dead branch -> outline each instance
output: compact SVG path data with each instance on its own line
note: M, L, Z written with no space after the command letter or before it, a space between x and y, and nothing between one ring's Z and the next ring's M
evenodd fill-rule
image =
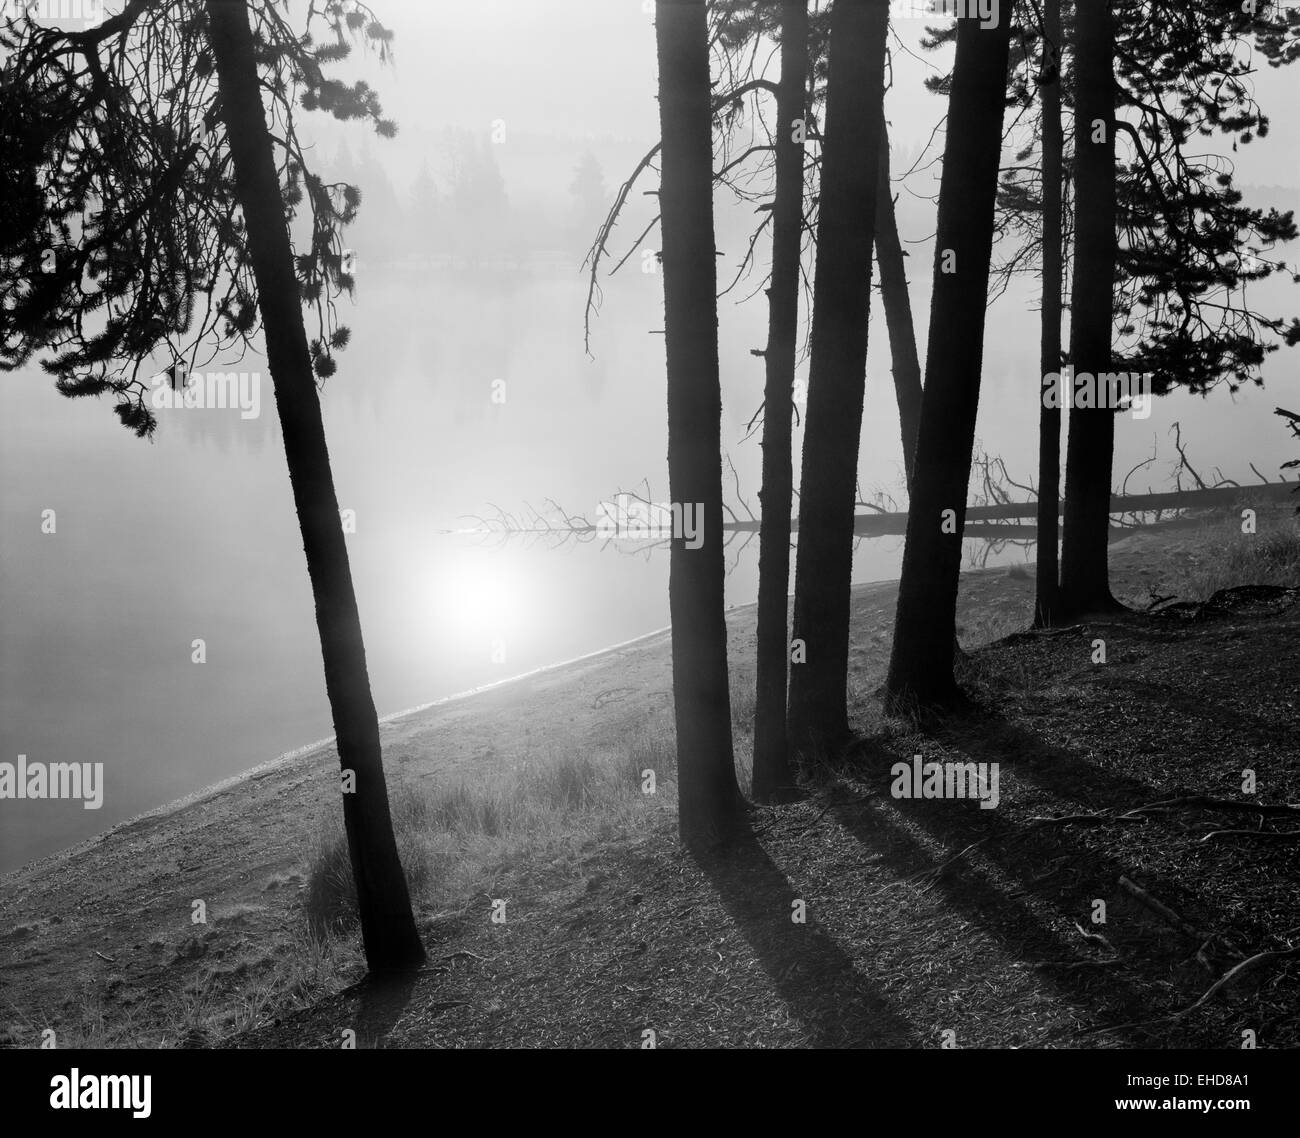
M1137 823L1144 822L1143 818L1120 815L1100 813L1096 814L1080 814L1057 816L1034 816L1027 820L1036 828L1055 825L1072 825L1093 826L1119 822Z
M1197 929L1178 914L1128 878L1121 876L1118 883L1137 900L1184 935L1200 942L1194 957L1209 971L1214 972L1214 966L1206 955L1207 949L1217 940L1231 957L1241 959L1244 955L1228 937L1219 933Z
M1142 468L1151 464L1156 460L1158 452L1158 446L1154 438L1152 455L1148 459L1141 462L1134 466L1125 476L1121 485L1120 496L1127 496L1127 490L1128 482L1132 475Z
M1230 836L1241 836L1259 840L1286 841L1293 841L1300 840L1300 830L1284 831L1277 831L1227 829L1212 831L1203 836L1199 841L1204 842L1214 839Z
M1002 479L1011 486L1021 490L1035 499L1037 498L1037 491L1032 485L1021 484L1010 476L1003 458L999 456L995 460L1001 471Z
M1093 1027L1080 1032L1079 1036L1085 1036L1153 1026L1178 1020L1208 1003L1220 992L1243 976L1246 972L1251 971L1263 964L1300 956L1300 946L1282 950L1271 950L1256 954L1241 961L1210 986L1205 993L1192 1004L1182 1010L1148 1020Z
M1207 1003L1222 990L1239 979L1247 972L1264 963L1291 958L1300 957L1300 947L1295 947L1285 950L1272 950L1259 953L1242 961L1227 972L1218 980L1194 1003L1182 1011L1168 1018L1179 1018L1188 1014Z
M615 264L609 272L610 276L615 275L637 250L643 240L660 220L660 214L656 214L653 218L635 239L631 242L627 251Z
M948 859L936 866L928 867L890 884L877 891L873 896L878 896L894 888L928 877L938 878L951 866L971 851L1001 835L989 835L970 844Z
M1076 920L1074 923L1076 929L1083 938L1091 943L1100 945L1116 955L1119 955L1113 944L1103 935L1099 933L1094 933L1087 930Z
M1129 815L1156 810L1169 810L1181 808L1192 808L1243 811L1253 813L1284 815L1300 814L1300 807L1288 805L1274 805L1251 803L1199 795L1174 798L1155 802L1127 811Z
M760 225L751 233L745 254L737 270L736 274L728 285L717 294L717 298L721 299L733 290L742 278L753 259L756 244L772 219L772 214L768 213ZM763 350L751 350L751 354L761 356L766 355ZM770 273L768 278L764 278L764 282L770 278Z
M582 264L589 269L588 292L584 313L584 348L590 356L591 316L598 311L603 297L598 282L599 263L608 253L608 241L631 191L639 177L652 163L662 148L662 141L655 144L639 161L629 176L620 186L613 203ZM775 83L764 79L753 79L713 99L712 110L715 115L730 105L734 106L747 94L758 91L774 93L779 89ZM632 248L648 233L658 219L657 216L644 231ZM620 267L631 254L630 250L619 263Z
M1183 917L1126 876L1120 876L1118 884L1137 901L1159 917L1172 927L1190 938L1199 942L1213 939L1213 935L1197 929L1188 922Z
M582 530L594 528L585 515L570 514L553 499L548 497L544 499L544 504L549 504L562 518L566 526L573 530ZM580 526L574 523L581 522Z
M740 487L738 473L728 453L724 451L723 457L732 474L735 491L735 495L738 501L745 509L751 521L757 522L758 518L754 514L747 501L743 498Z
M1180 460L1178 468L1179 476L1179 486L1181 490L1180 476L1183 468L1189 473L1195 481L1197 488L1203 490L1209 488L1199 474L1191 465L1187 458L1181 439L1181 430L1179 421L1175 421L1171 428L1175 436L1175 448L1179 454Z
M855 485L855 506L861 506L875 511L883 515L898 512L898 506L892 495L881 488L877 488L874 492L876 501L869 501L864 498L861 486L860 479Z
M662 147L662 142L656 144L642 158L616 193L615 201L600 228L584 262L584 266L590 266L588 294L584 314L584 348L590 355L590 323L592 314L599 310L601 296L598 281L598 269L601 258L607 254L607 243L633 185L644 170L648 168Z
M1047 629L1033 629L1018 631L1010 634L1005 638L1009 642L1016 642L1028 639L1030 640L1049 639L1069 635L1076 635L1082 633L1086 626L1079 624L1071 626Z

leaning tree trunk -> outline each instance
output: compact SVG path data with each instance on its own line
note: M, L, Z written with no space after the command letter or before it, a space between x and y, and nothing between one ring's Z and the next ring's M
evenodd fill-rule
M690 549L681 535L674 533L670 555L670 599L674 699L677 741L680 834L687 844L704 845L729 837L743 822L743 804L735 778L726 647L721 456L721 395L718 356L715 248L712 205L712 120L706 0L657 0L656 15L662 150L661 205L668 404L668 455L670 494L675 509L695 510L702 542Z
M966 500L977 413L1010 38L1009 6L1004 5L998 27L981 30L978 19L959 19L939 203L935 267L925 381L890 667L887 682L887 706L896 711L951 701L958 693L953 671L956 609Z
M888 131L882 117L880 151L881 155L875 238L877 259L880 268L881 292L890 345L892 369L899 415L906 482L910 489L914 468L914 455L922 396L922 384L911 305L906 277L904 256L898 231L890 175Z
M1042 124L1043 231L1040 372L1043 377L1060 371L1063 267L1062 235L1063 135L1061 115L1061 77L1064 55L1060 6L1061 0L1044 0L1044 81L1040 88ZM1058 598L1058 514L1059 508L1061 412L1058 405L1047 406L1040 398L1039 445L1039 490L1037 508L1037 545L1035 627L1052 625Z
M787 798L794 784L788 753L786 710L789 647L787 618L792 504L792 398L797 349L804 192L804 132L796 121L805 119L808 52L807 0L784 0L781 11L781 78L778 92L772 262L769 289L769 329L765 353L765 376L757 632L757 667L752 784L752 796L761 803Z
M354 773L355 791L344 795L344 814L367 964L372 972L388 972L417 966L424 958L393 833L383 769L377 716L370 688L359 617L305 331L287 224L261 99L246 0L207 0L210 36L240 205L245 219L269 366L314 598L328 694L342 769Z
M831 8L825 141L823 147L808 391L802 462L794 612L794 640L802 643L803 663L795 656L790 681L789 727L794 748L808 752L833 749L848 739L847 690L850 600L858 460L864 397L873 241L878 193L888 0L863 0L859 3L837 3Z
M1114 33L1108 0L1079 0L1076 6L1075 251L1071 306L1070 359L1075 375L1109 373L1112 361L1113 295L1116 257L1116 215ZM1105 408L1079 408L1070 405L1059 604L1065 617L1120 608L1109 589L1108 547L1115 412Z

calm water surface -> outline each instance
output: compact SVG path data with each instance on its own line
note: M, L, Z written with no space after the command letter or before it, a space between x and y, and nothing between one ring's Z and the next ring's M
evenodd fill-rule
M167 410L152 444L121 429L107 402L62 399L35 369L0 383L0 748L3 761L103 762L107 791L100 811L58 802L0 803L0 872L330 733L313 611L269 383L264 376L260 419L220 410ZM355 512L356 533L348 538L376 702L382 715L637 636L667 624L667 553L624 555L589 544L490 543L444 532L471 524L464 515L551 499L594 520L597 501L648 480L655 500L667 499L660 285L655 276L619 277L595 325L592 360L581 345L585 283L577 272L538 268L492 273L390 270L363 277L349 321L355 338L322 393L340 505ZM1271 473L1290 451L1272 406L1297 400L1294 370L1278 364L1267 394L1162 401L1147 422L1122 421L1116 466L1121 472L1145 456L1177 418L1202 465L1249 477L1244 455ZM1034 467L1036 338L1025 333L1035 296L1006 297L992 310L979 436L1024 482ZM765 340L762 304L722 308L725 445L755 511L760 457L756 438L741 442L762 388L761 362L748 353ZM898 432L882 322L874 322L861 465L863 488L899 492ZM862 542L855 561L856 582L897 576L902 539ZM756 596L757 540L730 557L728 603L747 604ZM1164 459L1132 488L1161 485L1170 464ZM929 282L913 282L915 307L924 313ZM41 511L56 510L57 533L41 533ZM1013 547L990 563L1025 560L1033 552ZM206 642L206 664L190 662L195 639ZM263 362L250 355L239 367L254 372Z

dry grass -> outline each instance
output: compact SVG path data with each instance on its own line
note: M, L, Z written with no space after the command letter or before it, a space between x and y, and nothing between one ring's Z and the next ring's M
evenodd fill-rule
M640 816L649 772L653 772L654 793L666 802L676 799L676 742L670 709L640 720L619 749L592 756L569 753L530 758L488 775L441 784L390 776L389 792L395 835L414 904L423 911L441 911L486 885L501 864L515 864L544 852L552 860L559 852L576 849L613 828L633 827ZM342 817L334 809L322 817L314 850L308 860L303 910L307 928L317 941L350 936L357 928L356 899ZM732 685L732 719L737 778L745 794L750 787L754 697L752 686L742 682Z
M316 937L295 929L271 952L254 952L234 965L212 960L173 991L153 992L151 1006L133 1011L114 999L113 983L108 988L87 984L69 995L54 1038L59 1048L211 1047L275 1016L311 1006L339 988L338 977L356 969L351 944L334 936ZM40 1037L45 1030L56 1030L52 1021L34 1022L20 1016L17 1025L30 1037Z
M1205 600L1222 589L1246 585L1300 586L1300 526L1293 519L1284 526L1265 533L1235 535L1220 539L1209 545L1193 570L1187 575L1184 594L1188 600Z
M390 805L400 855L414 904L422 911L441 911L489 883L502 863L516 864L546 853L548 859L598 837L610 827L634 824L649 771L653 771L656 795L675 796L675 742L669 721L647 719L633 732L622 750L594 757L570 753L531 758L484 776L442 784L400 777L390 779ZM357 927L356 899L342 819L336 810L323 817L315 849L308 860L304 915L309 932L318 940L350 935Z
M653 771L662 801L675 800L675 744L670 715L643 720L620 748L595 757L571 753L529 758L484 776L447 783L390 774L389 794L395 834L413 902L427 925L430 915L460 906L465 897L490 888L503 866L570 858L584 845L607 839L613 832L635 832L648 816L643 803L643 771ZM239 943L228 952L222 949L246 914L234 909L213 914L211 929L197 931L191 941L200 966L168 992L154 992L146 1026L92 985L71 996L58 1028L57 1045L102 1048L150 1046L206 1047L218 1044L271 1017L316 1003L363 975L355 893L341 811L331 808L320 817L315 844L306 860L298 904L302 921L271 949ZM17 1023L24 1037L36 1037L49 1023ZM276 884L291 888L298 876Z
M486 903L429 937L433 966L389 1012L374 1015L362 988L240 1037L237 1046L331 1046L341 1024L360 1024L368 1047L637 1047L652 1030L660 1047L937 1047L950 1032L962 1047L1237 1047L1248 1028L1268 1047L1295 1046L1298 970L1287 962L1251 975L1202 1006L1192 1006L1241 955L1275 952L1294 943L1296 843L1209 835L1244 825L1242 813L1201 808L1196 795L1238 799L1244 763L1268 772L1263 802L1296 801L1295 709L1289 675L1275 665L1293 642L1300 617L1293 607L1260 615L1212 614L1196 622L1145 616L1105 626L1111 661L1104 669L1090 664L1091 632L997 643L971 655L983 708L918 729L890 720L840 769L823 775L807 801L760 812L755 836L724 857L690 857L674 841L672 811L643 809L638 825L618 824L567 861L497 863L499 896L512 898L508 925L489 922ZM929 758L1000 762L1003 799L997 811L943 801L897 801L889 794L890 764L922 751ZM1135 880L1197 927L1219 934L1202 963L1191 940L1133 900L1118 884L1121 875ZM555 791L571 824L591 828L600 799ZM1123 811L1180 797L1189 804L1123 824ZM1096 898L1109 906L1103 941L1088 932ZM639 763L667 740L638 737ZM1275 817L1253 827L1277 831L1294 823ZM1042 824L1083 814L1096 824ZM806 904L807 924L792 921L792 904ZM854 717L868 723L879 713L859 704Z
M732 677L731 692L731 715L734 759L737 779L742 793L749 795L752 787L752 763L754 718L756 706L756 698L753 677Z

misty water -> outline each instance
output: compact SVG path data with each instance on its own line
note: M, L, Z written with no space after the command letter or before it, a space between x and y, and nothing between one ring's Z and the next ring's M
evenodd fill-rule
M587 357L581 340L585 283L574 266L554 262L493 269L363 267L349 321L355 337L322 395L340 505L355 512L355 534L348 537L376 703L381 716L625 640L667 625L667 553L576 542L499 541L446 532L474 524L464 516L554 499L570 512L595 517L597 504L624 487L667 499L660 281L654 274L629 273L608 290ZM66 399L35 369L0 385L0 504L7 541L0 555L0 748L7 760L103 762L107 787L101 810L47 800L38 811L10 812L0 838L0 869L8 869L331 733L311 599L268 377L257 419L224 409L165 409L152 444L120 428L107 402ZM1176 417L1201 464L1241 475L1246 454L1271 473L1289 455L1270 413L1283 391L1245 395L1225 420L1226 397L1162 399L1145 423L1121 417L1116 470L1125 470L1162 438L1164 458L1132 488L1161 483L1169 467L1168 425ZM1029 293L1006 296L992 309L979 437L1023 481L1031 481L1036 423L1034 346L1023 334ZM742 442L761 387L762 304L722 309L723 437L745 498L757 512L758 437ZM898 432L882 321L874 320L861 463L863 489L901 494ZM902 538L860 541L853 580L863 582L897 576ZM757 589L757 539L729 549L728 603L751 604ZM1014 546L992 554L990 565L1031 559L1033 550ZM42 533L42 510L55 510L56 533ZM197 639L205 641L206 663L191 662ZM918 312L930 285L912 282ZM257 372L263 361L250 355L238 368Z

